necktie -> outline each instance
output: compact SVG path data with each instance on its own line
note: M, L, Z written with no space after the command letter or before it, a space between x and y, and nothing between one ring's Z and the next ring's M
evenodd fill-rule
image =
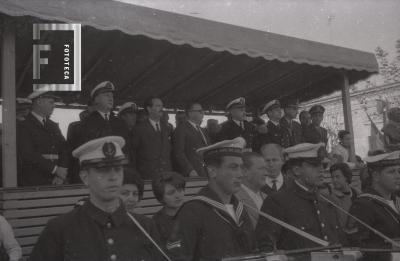
M46 119L44 117L42 120L43 126L46 126Z
M244 130L244 124L242 120L240 123L240 127Z
M277 181L278 180L274 179L272 181L272 188L274 191L278 191L277 186Z
M159 132L160 132L160 128L159 123L156 123L156 131Z
M202 131L201 132L201 128L197 125L196 124L197 129L201 136L205 145L209 145L207 143L207 141Z
M108 121L109 121L109 117L108 113L105 113L104 116L105 120Z

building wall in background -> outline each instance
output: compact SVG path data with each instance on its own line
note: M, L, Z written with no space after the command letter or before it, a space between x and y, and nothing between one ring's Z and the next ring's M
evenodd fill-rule
M357 91L351 94L351 102L355 143L356 154L362 157L366 156L369 150L369 138L371 131L371 122L368 117L367 113L380 131L383 126L383 114L379 112L378 100L386 101L390 107L396 107L400 106L400 82L396 83L383 85L361 91ZM323 105L326 109L323 124L324 127L328 129L330 138L330 143L336 143L337 131L344 129L344 122L341 95L341 93L336 93L329 96L314 100L301 104L302 109L309 109L312 105L319 104Z

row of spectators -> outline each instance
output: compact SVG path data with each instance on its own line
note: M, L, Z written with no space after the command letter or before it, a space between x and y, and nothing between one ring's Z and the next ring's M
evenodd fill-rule
M119 107L118 113L114 114L115 105L114 98L114 85L110 82L102 82L90 92L91 99L87 109L81 112L79 121L71 123L68 128L67 139L63 137L57 123L50 119L57 97L47 92L34 92L25 100L20 101L17 113L18 173L18 186L33 186L72 183L80 183L78 161L71 156L71 151L87 141L101 137L113 135L123 137L127 143L122 150L129 158L131 167L144 179L153 179L159 172L174 170L188 177L206 176L201 156L196 153L196 149L219 141L242 137L246 140L246 150L259 151L263 144L274 143L284 148L305 142L315 144L321 142L328 144L327 130L321 126L325 109L319 105L315 105L308 111L300 112L300 123L296 121L299 108L297 101L293 100L278 101L274 99L261 108L261 115L266 114L269 119L266 123L260 118L256 118L251 122L247 121L245 98L238 98L228 103L226 109L228 120L220 124L215 120L208 120L206 129L201 127L204 116L202 104L195 102L188 104L184 111L176 114L176 129L168 121L168 115L164 110L163 100L154 96L145 101L141 110L134 102L128 102ZM349 132L341 138L341 147L335 153L339 155L337 162L349 162L348 148L350 143L346 140L353 138Z

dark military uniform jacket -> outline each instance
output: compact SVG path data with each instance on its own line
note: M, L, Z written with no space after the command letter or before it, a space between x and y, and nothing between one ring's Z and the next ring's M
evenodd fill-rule
M231 119L229 119L221 124L221 128L217 135L217 141L228 140L234 139L234 138L238 137L242 137L245 139L246 143L246 148L252 148L253 138L254 137L256 133L255 126L247 121L243 121L244 129L242 128L236 123Z
M316 144L322 142L326 144L328 143L328 133L326 129L322 127L318 127L313 125L314 124L311 124L307 126L303 132L303 134L304 142Z
M326 202L315 193L307 191L298 185L296 181L291 186L282 192L278 192L272 195L265 200L261 209L264 212L306 232L331 243L345 243L345 237L340 226L336 210L333 206ZM274 245L276 244L277 249L288 250L314 247L318 247L319 245L266 219L260 217L256 229L256 234L258 243L261 250L266 251L270 251L274 249Z
M54 219L50 221L41 234L31 254L31 261L87 261L92 260L101 261L118 260L125 261L144 260L148 261L157 260L162 260L159 255L157 250L133 222L128 216L126 210L122 204L114 213L110 214L103 211L96 207L90 201L86 201L83 206L79 206L70 212ZM146 225L146 222L141 222L142 225L152 237L154 229ZM138 221L141 219L135 216Z
M392 208L380 194L372 188L367 188L353 203L350 209L350 213L364 222L390 238L400 238L400 214ZM347 228L349 232L352 245L355 246L370 248L391 248L392 245L366 228L353 219L349 218L347 225Z
M175 227L167 247L174 258L173 260L197 260L208 261L219 260L223 257L243 255L251 253L255 248L255 241L252 224L242 204L233 196L232 201L236 214L236 222L227 211L220 209L225 207L215 192L209 187L205 187L200 191L198 195L215 201L222 208L216 207L211 204L199 199L194 199L184 204L178 213Z
M280 125L287 130L289 134L290 146L293 146L303 142L303 133L301 125L296 121L292 120L290 123L285 117L282 117L280 121Z
M67 144L70 151L72 154L72 151L78 147L79 143L79 141L82 130L81 131L82 125L82 121L74 121L76 122L71 122L68 127L67 134ZM69 182L73 184L80 183L81 183L81 180L79 176L80 167L79 164L79 160L75 158L71 157L70 158L68 172L68 176Z
M270 121L267 122L267 126L268 132L266 133L258 133L254 140L253 147L253 151L259 152L261 148L264 144L273 143L278 144L284 148L290 147L291 146L290 137L289 131L285 128L280 125L276 125Z
M97 111L93 111L86 119L82 121L79 128L80 134L78 140L77 138L76 147L77 147L91 140L108 136L120 136L124 138L125 142L125 146L122 148L124 153L130 157L130 135L129 130L126 124L121 119L117 117L111 112L108 121L104 119L102 115Z
M67 167L69 157L65 139L62 134L58 124L47 118L46 124L44 126L31 112L22 123L18 124L17 138L19 170L18 183L23 186L28 186L51 185L54 177L52 172L57 165L61 167Z

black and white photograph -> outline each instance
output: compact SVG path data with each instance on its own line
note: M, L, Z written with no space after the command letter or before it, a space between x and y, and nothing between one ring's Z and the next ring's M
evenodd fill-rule
M0 261L400 261L400 1L396 0L0 0Z

